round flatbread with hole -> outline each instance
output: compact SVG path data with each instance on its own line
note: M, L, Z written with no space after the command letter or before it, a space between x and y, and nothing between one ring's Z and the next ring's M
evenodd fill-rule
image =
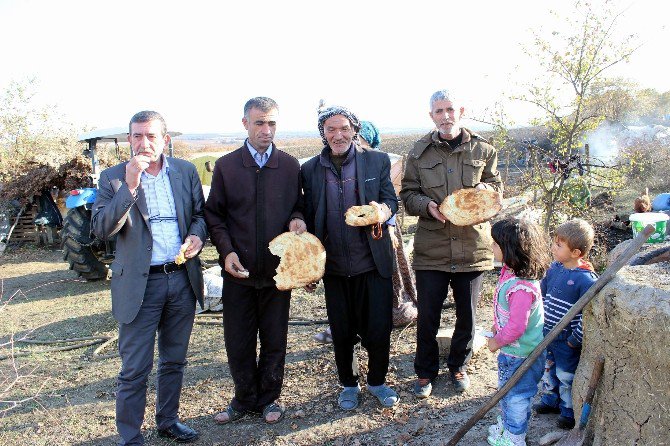
M477 224L488 220L495 216L502 208L502 200L501 196L498 192L487 189L466 188L458 190L446 197L439 207L439 211L453 224L459 226L468 226Z
M271 253L281 258L280 263L276 270L277 274L273 277L279 290L289 290L302 287L320 280L325 272L326 254L325 249L319 239L306 231L299 235L292 232L285 232L274 238L269 245Z
M360 206L351 206L345 213L345 224L352 226L366 226L371 225L385 221L384 216L377 206L371 205L362 205Z

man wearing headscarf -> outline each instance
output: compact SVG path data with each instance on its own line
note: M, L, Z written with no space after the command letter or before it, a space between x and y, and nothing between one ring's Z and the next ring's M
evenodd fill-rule
M389 365L393 291L391 277L393 270L393 253L387 226L382 225L382 237L375 240L370 227L355 227L346 225L344 215L351 206L369 204L378 207L379 223L385 223L397 210L397 200L390 178L390 160L386 153L362 148L356 140L361 127L358 117L344 107L333 106L319 112L318 126L324 145L322 152L302 165L301 172L305 203L304 212L308 230L319 238L326 248L327 258L324 279L327 312L332 334L338 377L344 389L339 395L338 404L344 410L353 410L358 406L360 389L357 363L354 354L354 347L359 341L368 351L367 389L387 408L399 402L398 394L385 383Z
M403 327L415 321L417 316L415 278L402 242L402 232L400 226L396 224L396 216L395 214L386 222L389 227L389 232L394 250L394 261L395 265L392 278L394 296L393 301L393 327ZM381 135L375 124L370 121L361 120L358 138L359 144L364 148L380 149L381 141ZM318 333L313 337L316 341L329 344L333 341L330 326L323 331ZM391 165L391 176L392 180L395 165ZM319 110L323 111L326 107L321 102ZM395 189L397 194L400 189Z

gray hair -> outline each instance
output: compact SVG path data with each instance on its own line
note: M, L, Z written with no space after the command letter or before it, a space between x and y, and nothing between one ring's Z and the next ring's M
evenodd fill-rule
M453 90L442 89L437 91L431 96L430 101L430 110L432 113L433 105L438 101L443 100L447 100L453 103L457 103Z
M132 133L131 127L133 123L144 123L149 122L154 120L158 120L161 124L162 137L167 134L167 126L165 121L163 117L158 112L146 110L137 113L132 117L129 123L129 134Z
M244 110L244 117L248 119L250 110L254 108L266 113L274 109L278 110L278 106L276 102L272 99L268 97L256 97L251 99L250 99L245 103Z

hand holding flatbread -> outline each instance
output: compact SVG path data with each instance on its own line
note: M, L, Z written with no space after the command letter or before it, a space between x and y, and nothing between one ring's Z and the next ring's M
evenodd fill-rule
M497 191L486 189L467 188L458 190L446 197L439 207L439 211L453 224L459 226L468 226L484 222L495 216L502 209L502 197Z
M345 213L345 224L352 226L367 226L386 222L391 216L391 212L389 208L386 204L380 204L373 201L369 205L355 206L350 207Z
M184 264L187 260L185 256L186 251L191 244L191 239L187 238L181 247L179 253L175 256L174 260L175 264L180 265Z
M285 232L274 238L269 245L271 253L282 258L276 270L277 274L273 277L279 290L289 290L302 287L319 281L323 276L325 272L326 254L325 249L317 237L307 232L300 234L292 232Z

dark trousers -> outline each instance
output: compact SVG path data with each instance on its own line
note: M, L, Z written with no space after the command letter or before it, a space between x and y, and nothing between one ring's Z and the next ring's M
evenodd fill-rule
M450 372L466 371L468 363L472 355L472 346L474 337L477 300L480 293L483 279L483 272L471 272L453 273L431 270L417 270L416 274L418 306L417 329L417 346L414 364L416 373L419 378L432 380L437 377L439 369L439 349L436 337L440 324L442 307L448 293L448 286L452 287L456 310L456 321L455 328L451 342L447 364Z
M324 283L328 318L332 334L336 364L340 383L346 387L354 387L358 385L359 378L358 365L353 351L359 340L368 353L368 365L367 384L374 386L384 384L389 365L390 345L390 335L392 328L392 312L393 290L391 278L383 278L374 270L351 277L328 275L323 277Z
M235 395L230 404L234 409L240 411L261 412L264 407L279 398L283 384L291 291L278 291L275 287L256 288L224 280L222 301L223 309L224 338L230 372L235 386ZM257 337L260 341L260 353L256 358Z
M118 378L116 402L116 422L122 445L140 445L145 443L140 430L145 414L147 382L153 364L155 340L158 332L158 350L159 360L157 369L156 404L156 424L159 429L165 429L178 421L178 411L188 344L193 324L195 312L195 298L185 269L171 274L158 273L149 275L143 302L139 312L135 319L129 324L120 324L118 344L122 365Z

